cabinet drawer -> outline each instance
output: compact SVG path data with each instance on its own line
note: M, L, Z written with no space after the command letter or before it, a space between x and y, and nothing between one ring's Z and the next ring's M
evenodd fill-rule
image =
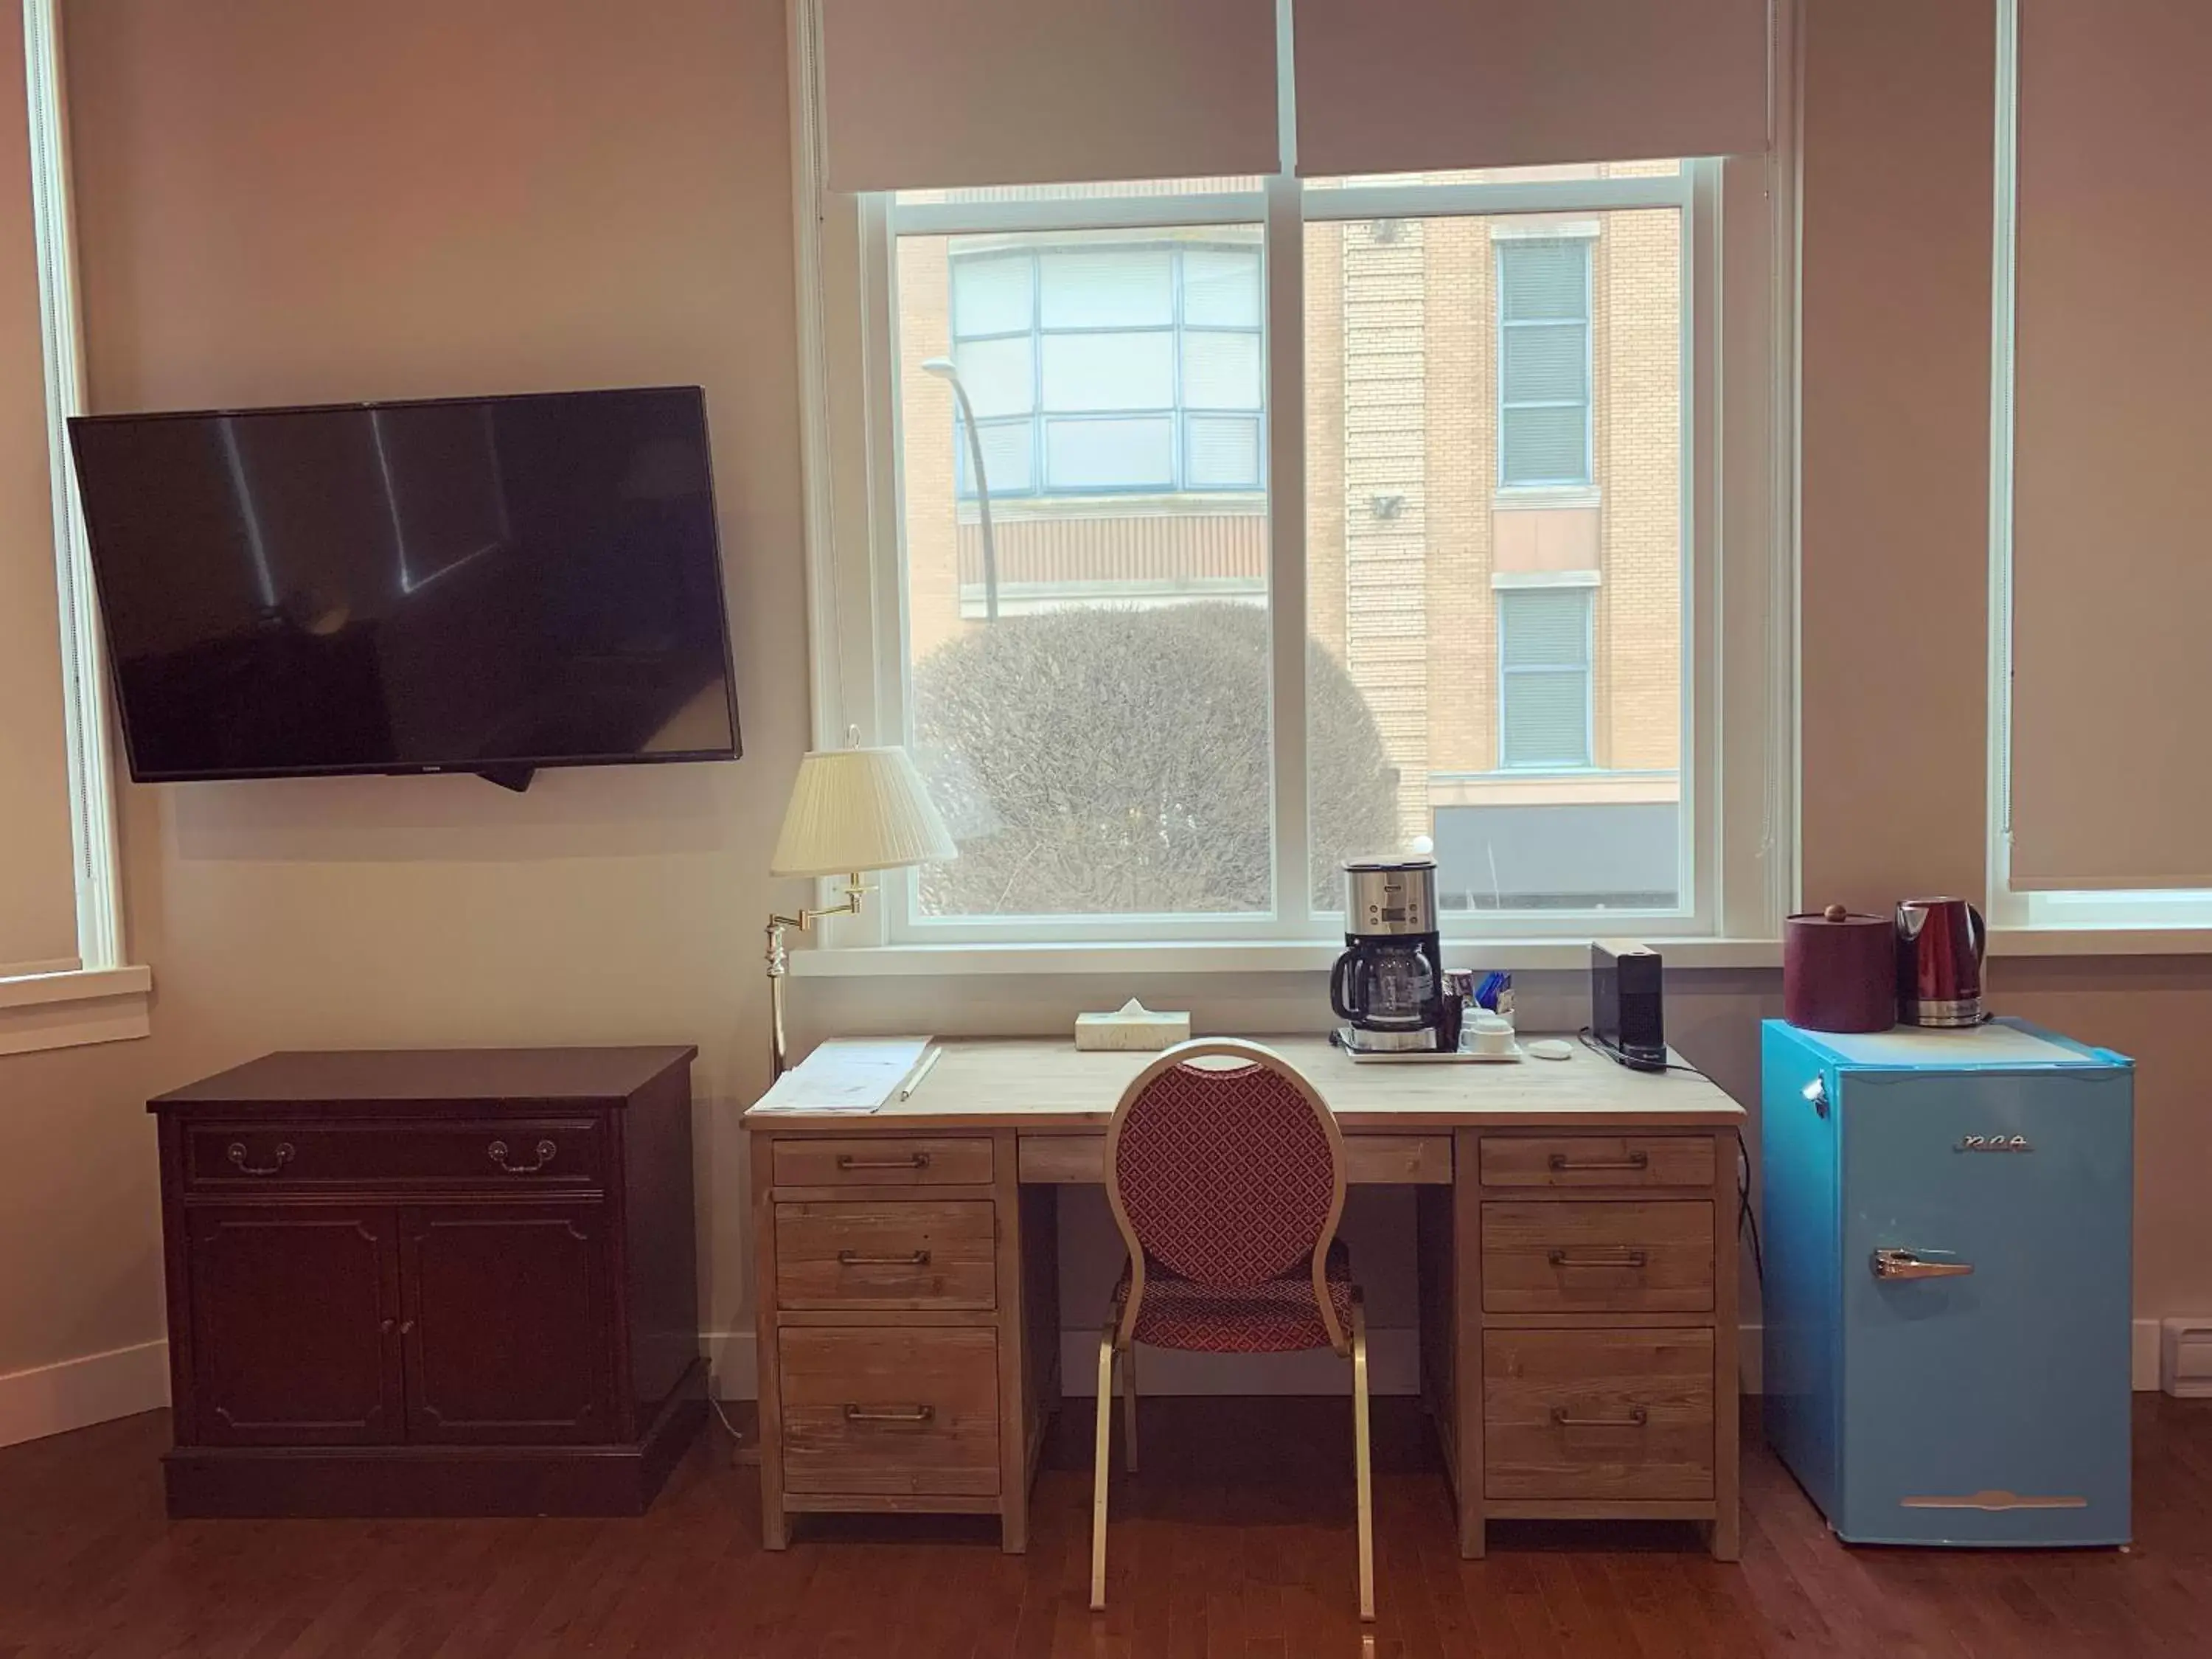
M786 1328L779 1333L784 1480L793 1493L989 1496L1000 1489L996 1335L989 1328Z
M1485 1202L1482 1206L1482 1271L1484 1309L1489 1313L1696 1312L1711 1310L1714 1299L1713 1205L1709 1201L1583 1201Z
M1672 1330L1489 1330L1484 1339L1485 1492L1495 1499L1695 1500L1715 1495L1714 1334L1702 1328Z
M1482 1184L1496 1188L1711 1188L1716 1178L1712 1140L1705 1135L1659 1135L1522 1137L1492 1135L1482 1139L1480 1158Z
M777 1204L775 1210L778 1305L789 1309L850 1308L876 1310L945 1309L988 1310L995 1306L995 1209L989 1200L930 1201L884 1200Z
M844 1187L933 1185L988 1185L993 1178L993 1146L988 1139L897 1138L885 1136L835 1139L776 1139L772 1149L773 1182L779 1187Z
M185 1131L184 1164L187 1187L229 1194L346 1187L589 1188L605 1179L605 1138L599 1120L548 1118L301 1125L271 1123L192 1125Z

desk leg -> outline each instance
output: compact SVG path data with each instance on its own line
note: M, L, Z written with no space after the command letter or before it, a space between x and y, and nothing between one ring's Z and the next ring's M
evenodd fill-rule
M783 1499L777 1306L775 1218L771 1196L773 1159L769 1138L756 1133L746 1136L752 1200L752 1241L756 1268L757 1415L763 1547L767 1550L781 1551L788 1545L788 1525Z
M1036 1268L1025 1254L1022 1190L1019 1184L1018 1136L1010 1130L994 1135L994 1148L1000 1469L1000 1480L1002 1551L1008 1554L1024 1554L1028 1543L1031 1429L1038 1420L1037 1391L1030 1346L1032 1340L1030 1310L1039 1288L1030 1282Z
M1460 1555L1466 1559L1480 1559L1486 1553L1484 1495L1481 1220L1479 1132L1463 1129L1455 1133L1451 1283L1452 1399Z
M1714 1559L1730 1562L1740 1559L1740 1470L1741 1426L1739 1404L1740 1277L1741 1253L1737 1148L1734 1133L1716 1133L1713 1138L1716 1178L1714 1193L1716 1285L1715 1327L1716 1517L1710 1528L1709 1547Z

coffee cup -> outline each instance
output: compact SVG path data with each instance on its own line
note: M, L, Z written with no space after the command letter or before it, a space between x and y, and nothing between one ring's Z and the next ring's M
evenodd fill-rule
M1513 1054L1515 1048L1515 1029L1511 1021L1500 1015L1485 1011L1475 1013L1468 1024L1466 1045L1469 1051L1479 1054L1501 1056Z

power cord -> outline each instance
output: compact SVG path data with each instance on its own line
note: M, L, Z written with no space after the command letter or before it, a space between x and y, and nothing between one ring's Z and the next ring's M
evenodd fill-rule
M1580 1041L1586 1048L1627 1068L1648 1073L1674 1072L1701 1078L1707 1076L1698 1068L1670 1060L1655 1061L1632 1057L1619 1048L1595 1036L1592 1028L1585 1025L1577 1034Z
M1740 1127L1734 1131L1739 1154L1739 1193L1740 1237L1747 1230L1753 1256L1755 1273L1762 1287L1764 1283L1763 1249L1756 1216L1750 1203L1751 1170L1747 1143Z

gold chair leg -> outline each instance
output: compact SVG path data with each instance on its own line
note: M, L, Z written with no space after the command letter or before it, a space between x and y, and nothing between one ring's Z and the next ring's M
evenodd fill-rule
M1133 1342L1121 1356L1123 1399L1125 1412L1125 1468L1133 1476L1138 1471L1138 1394L1135 1346Z
M1352 1310L1352 1321L1358 1528L1359 1613L1362 1621L1371 1622L1375 1618L1371 1455L1370 1425L1368 1351L1363 1305L1355 1300Z
M1092 1527L1091 1608L1097 1612L1105 1607L1106 1534L1111 1438L1115 1324L1110 1319L1102 1333L1098 1362L1094 1470L1094 1491Z

